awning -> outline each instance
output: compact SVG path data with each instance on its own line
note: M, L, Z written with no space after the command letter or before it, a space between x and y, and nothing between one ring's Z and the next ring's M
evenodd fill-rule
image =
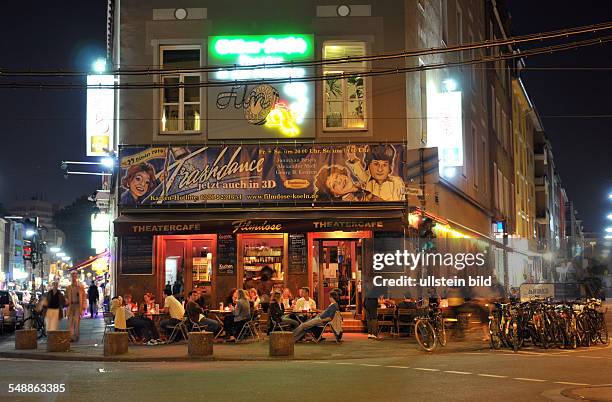
M114 236L210 233L214 234L225 233L261 233L351 231L371 230L376 231L402 231L403 209L387 210L345 210L321 210L309 211L300 210L280 212L274 211L235 212L231 213L218 212L186 213L181 212L124 214L118 217L114 222Z

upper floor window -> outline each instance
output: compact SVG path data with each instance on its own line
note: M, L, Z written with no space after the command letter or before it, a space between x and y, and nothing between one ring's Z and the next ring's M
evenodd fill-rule
M361 61L347 63L323 65L323 75L335 77L323 80L323 91L324 129L333 130L350 130L366 128L366 84L364 76L352 75L366 70L366 62ZM358 57L366 55L366 42L325 42L323 46L323 59L334 59L348 57Z
M201 108L200 83L200 73L186 71L186 70L200 67L200 48L191 46L165 46L160 48L160 63L163 70L183 70L181 71L171 71L161 76L163 87L161 91L160 114L160 132L164 134L191 133L200 131Z

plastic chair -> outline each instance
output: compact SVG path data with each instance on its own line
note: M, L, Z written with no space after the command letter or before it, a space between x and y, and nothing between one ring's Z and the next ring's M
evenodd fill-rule
M187 323L191 320L186 316L184 316L182 320L177 323L173 328L172 332L169 338L168 339L169 342L175 342L177 337L178 337L179 333L182 335L184 340L188 340L188 330Z
M341 314L338 310L334 316L331 320L326 322L323 326L318 326L322 329L318 337L315 337L314 340L315 343L319 343L323 339L323 335L328 328L334 335L335 342L337 343L341 342L343 331L342 327L343 319Z

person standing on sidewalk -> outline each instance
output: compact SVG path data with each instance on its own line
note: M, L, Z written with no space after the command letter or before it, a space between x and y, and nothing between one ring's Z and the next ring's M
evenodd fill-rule
M46 293L42 301L44 307L46 307L45 320L45 326L47 331L53 331L58 329L62 316L62 312L65 305L65 299L62 293L58 288L58 282L54 281L52 284L52 288Z
M97 316L99 294L97 286L95 285L95 281L92 280L90 287L88 289L88 298L90 315L92 319Z
M69 328L72 341L78 341L81 315L86 306L86 299L84 285L77 279L78 275L77 271L71 271L71 284L66 289L66 296L68 308L67 314L69 322Z

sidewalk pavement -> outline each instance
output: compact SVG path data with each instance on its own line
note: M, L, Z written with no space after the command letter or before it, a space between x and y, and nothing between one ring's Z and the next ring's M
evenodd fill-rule
M237 344L231 343L215 342L212 356L207 360L230 361L269 360L318 360L357 359L375 356L379 357L388 356L410 355L421 353L413 337L404 337L397 339L388 338L380 341L367 339L367 334L344 333L342 342L336 343L332 334L326 334L326 340L320 343L296 343L293 358L269 357L269 345L267 340L241 342ZM95 319L83 318L81 322L80 341L71 344L71 350L67 352L46 352L46 337L38 340L38 350L14 350L14 334L0 338L0 357L46 360L79 361L123 361L127 362L168 361L185 361L194 360L187 355L187 343L184 341L167 345L147 346L130 344L128 353L120 356L104 356L102 340L104 329L104 322L102 318ZM451 342L444 348L437 349L436 353L442 353L488 349L489 344L474 340L465 342ZM63 319L59 329L66 329L67 321Z

